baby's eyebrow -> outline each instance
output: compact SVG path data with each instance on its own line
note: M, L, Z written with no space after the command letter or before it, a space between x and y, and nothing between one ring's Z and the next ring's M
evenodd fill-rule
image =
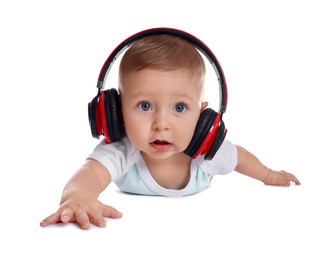
M193 96L185 93L186 94L175 94L174 93L173 98L186 100L193 101L194 101L194 100Z
M196 98L194 94L191 93L175 92L170 95L170 96L172 100L190 102L195 102ZM136 100L137 99L143 99L147 100L151 98L156 95L157 97L158 95L157 91L154 92L138 91L137 92L128 94L128 96L132 99Z
M136 93L127 95L131 98L135 98L134 99L143 97L147 97L149 95L144 92L138 92ZM150 96L150 93L149 94Z

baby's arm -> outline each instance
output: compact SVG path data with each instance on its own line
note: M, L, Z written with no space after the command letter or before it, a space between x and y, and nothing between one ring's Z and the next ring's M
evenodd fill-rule
M63 191L59 209L54 213L43 220L40 224L43 227L60 222L65 223L72 222L76 222L84 229L88 229L91 223L101 227L105 225L104 217L119 218L123 215L112 207L105 205L98 201L99 194L110 184L111 180L110 174L108 172L100 163L94 160L87 160L86 162L67 183Z
M245 175L259 180L268 185L286 186L290 186L291 182L295 183L296 185L300 185L299 181L293 174L283 171L275 171L267 167L263 164L260 161L257 157L245 149L237 145L238 160L237 165L235 169L236 171Z

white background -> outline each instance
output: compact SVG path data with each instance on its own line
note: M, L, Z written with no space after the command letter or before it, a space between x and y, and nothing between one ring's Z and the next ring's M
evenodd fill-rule
M328 157L329 141L329 94L330 76L329 5L326 0L229 1L161 1L29 1L0 1L0 97L0 132L1 178L0 187L1 259L114 259L285 259L329 259L329 179ZM87 104L96 94L96 83L99 71L110 52L124 39L141 30L159 26L172 27L184 30L196 36L206 43L218 57L226 76L229 94L228 108L224 118L228 132L228 139L243 146L258 156L269 167L291 171L301 180L302 186L286 188L269 187L234 172L228 175L215 178L210 188L202 193L184 198L165 198L136 196L121 194L113 184L101 196L102 202L113 206L124 213L122 220L109 220L105 228L94 228L84 231L73 225L39 228L39 222L57 208L63 186L98 142L90 133L87 114ZM214 72L209 69L209 96L216 96L217 87L212 86ZM109 87L115 87L116 72L112 69L107 82Z

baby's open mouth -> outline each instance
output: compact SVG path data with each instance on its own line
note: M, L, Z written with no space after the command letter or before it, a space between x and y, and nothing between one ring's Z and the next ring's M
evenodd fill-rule
M166 145L170 144L170 143L164 140L154 140L156 141L152 142L153 144L160 145Z
M169 150L173 145L169 142L165 140L156 140L150 143L152 147L158 151L159 152L164 152Z

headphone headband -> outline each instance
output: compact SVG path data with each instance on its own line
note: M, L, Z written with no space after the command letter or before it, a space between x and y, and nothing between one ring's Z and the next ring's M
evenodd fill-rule
M99 90L103 89L107 75L110 69L117 58L123 51L127 49L136 41L142 38L149 36L161 34L166 34L175 36L180 37L192 44L197 49L202 52L205 56L210 62L215 71L218 80L219 86L219 97L221 100L219 103L219 112L223 114L226 110L227 102L227 87L226 82L222 68L216 57L208 47L200 40L194 36L186 32L177 29L160 27L161 28L155 28L144 30L133 35L129 37L121 43L114 49L105 62L99 74L97 85L97 87Z

